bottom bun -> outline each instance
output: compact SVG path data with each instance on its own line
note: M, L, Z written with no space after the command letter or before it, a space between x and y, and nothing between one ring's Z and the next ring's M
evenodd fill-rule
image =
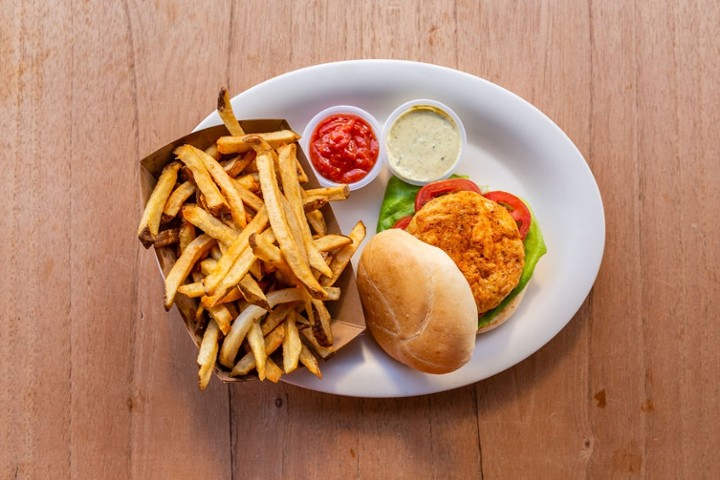
M401 229L389 229L375 236L364 249L358 266L358 286L369 331L383 350L398 361L423 372L439 374L454 371L469 361L474 348L477 329L477 309L470 286L452 259L442 250L423 242Z
M525 294L527 286L525 286L505 307L502 311L500 311L490 323L481 327L477 331L477 333L481 333L489 331L499 326L508 320L513 314L520 304Z

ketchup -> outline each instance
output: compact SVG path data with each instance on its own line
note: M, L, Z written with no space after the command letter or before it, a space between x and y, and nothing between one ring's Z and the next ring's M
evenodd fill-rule
M320 121L309 142L310 158L316 170L324 177L336 183L354 183L365 177L377 162L379 150L379 143L370 125L360 117L350 114L339 114L330 116Z

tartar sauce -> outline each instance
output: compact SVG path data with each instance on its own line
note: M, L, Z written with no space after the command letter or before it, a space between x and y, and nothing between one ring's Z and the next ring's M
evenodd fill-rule
M415 106L397 118L391 127L387 140L388 161L398 174L407 178L421 182L436 180L446 174L452 166L460 153L461 145L460 133L453 119L441 110L431 106Z

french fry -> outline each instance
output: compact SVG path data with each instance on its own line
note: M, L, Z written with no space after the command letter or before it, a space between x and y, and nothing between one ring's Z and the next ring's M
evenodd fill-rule
M227 273L215 288L212 295L207 295L201 300L206 307L214 306L226 295L229 290L238 285L244 276L249 273L257 259L252 250L248 248L243 251L238 259L231 266ZM213 271L213 276L220 268L225 255L219 261L215 271ZM272 235L272 231L268 230L259 235L262 237ZM205 285L207 294L209 286L208 278L207 276ZM245 234L250 227L248 226L241 235Z
M346 246L339 250L337 254L334 257L330 265L333 272L332 277L324 277L321 282L325 287L334 285L337 280L348 264L351 258L365 237L366 233L366 228L362 221L358 221L351 231L347 236L352 240L352 244Z
M273 360L271 357L267 357L266 361L265 370L266 379L274 383L278 383L280 379L284 372Z
M295 160L296 168L297 172L298 180L301 183L306 183L310 180L309 179L301 164L299 160L296 155Z
M228 368L233 368L237 354L244 339L254 322L267 313L266 309L253 305L244 309L240 315L235 319L231 326L230 330L224 340L219 355L219 360L222 365Z
M179 236L180 228L173 228L160 231L155 238L153 242L154 247L157 248L167 247L168 246L177 243L179 240Z
M288 265L279 248L273 245L275 238L271 231L267 233L269 234L260 236L255 234L250 236L249 242L254 255L265 263L279 271L287 283L297 285L303 284L297 278Z
M332 347L326 347L319 344L313 333L311 328L307 327L305 328L301 328L300 331L305 340L322 359L326 360L335 354L336 350Z
M168 199L177 180L177 175L181 165L179 162L170 162L163 170L154 189L147 202L137 231L138 237L145 248L149 248L153 243L154 239L158 233L164 207Z
M218 260L211 258L206 258L200 262L200 268L203 275L206 276L208 275L216 268Z
M220 329L214 321L210 321L207 326L202 340L197 359L199 367L199 384L200 390L204 390L208 384L217 359L218 343L220 333Z
M227 334L230 329L230 326L233 319L230 310L224 305L218 305L208 309L208 312L220 329L223 334Z
M206 328L209 318L206 311L202 305L199 305L195 316L195 327L194 331L196 335L201 336L204 332Z
M246 221L244 205L241 195L233 180L216 160L203 152L198 150L194 153L200 157L206 169L223 193L233 220L238 227L246 227Z
M248 172L250 165L245 170L246 174L235 178L236 184L241 185L250 191L256 193L260 191L259 176L256 172L252 173ZM253 153L253 164L255 159L255 154L254 150L247 153Z
M207 155L202 151L190 145L182 145L174 150L175 155L191 170L194 182L204 198L204 202L211 213L216 214L228 208L228 204L206 168L200 155Z
M343 235L330 234L316 238L313 240L317 249L321 252L329 252L348 245L352 244L352 239L348 237Z
M313 299L312 304L317 314L317 320L311 327L314 335L320 345L327 347L331 346L333 343L333 337L330 324L331 322L331 316L324 303L321 301Z
M201 208L204 210L208 210L208 208L205 199L204 194L201 192L196 191L196 204Z
M232 245L239 235L235 230L228 226L205 210L195 204L187 204L181 208L181 214L184 219L204 231L208 235L227 245Z
M302 301L302 293L301 289L292 287L294 288L287 288L279 290L276 290L267 294L267 298L271 308L274 308L278 305L288 303Z
M269 313L262 322L261 325L263 335L266 336L274 329L283 322L288 315L293 312L296 306L295 302L289 302L278 306L271 311Z
M293 239L287 223L280 199L281 195L277 181L272 155L261 142L260 137L250 135L244 137L252 141L257 153L256 162L259 170L261 186L270 223L285 258L298 279L304 283L315 298L323 299L327 298L327 294L313 275L308 264L303 258L300 248Z
M206 154L217 160L221 159L222 158L222 154L217 150L217 148L216 144L211 144L213 145L208 146L204 151Z
M262 280L265 274L263 267L262 262L255 262L252 266L249 273L258 281Z
M251 325L249 330L247 333L247 341L255 358L255 367L257 371L258 377L261 381L265 379L265 372L266 360L268 356L268 353L265 346L265 339L263 338L261 329L258 321L254 321Z
M253 264L257 259L251 249L246 249L240 256L237 261L233 264L225 277L221 280L219 285L215 289L213 294L202 297L201 302L208 308L218 304L232 288L236 287L245 275L248 274ZM206 293L208 287L206 282Z
M244 168L242 164L242 155L236 155L236 156L228 160L219 161L221 165L227 174L233 179L241 173Z
M302 204L304 212L306 213L323 208L329 201L327 197L317 196L310 197L304 197L302 200Z
M308 370L316 376L321 379L322 378L322 374L320 370L319 365L317 360L307 347L303 344L300 355L299 360Z
M224 169L228 175L234 179L240 175L255 158L255 152L252 150L244 154L239 154L231 159L221 163Z
M307 197L318 196L324 197L331 201L340 201L345 200L349 197L350 193L349 186L346 184L339 185L330 187L322 187L313 189L309 189L304 192Z
M306 213L306 217L308 222L312 229L315 233L322 236L327 234L327 227L324 218L322 214L319 210L314 210Z
M303 244L305 248L310 266L326 276L331 276L332 272L313 242L309 226L306 220L301 191L302 190L297 178L296 161L296 144L289 144L278 147L278 162L283 188L284 197L288 203L290 212L286 212L286 216L290 217L294 222L289 220L288 225L296 224L300 234L300 240Z
M231 319L231 321L238 316L239 312L238 308L238 304L235 302L231 303L227 303L223 305L228 309ZM243 304L243 308L244 308L248 307L247 306L244 301Z
M203 277L204 279L204 275L202 272L198 271L197 264L196 266L191 272L190 277L191 279L192 277L193 283L200 282L201 284Z
M291 235L293 243L297 248L300 253L302 260L311 267L307 251L304 244L301 229L298 221L294 214L290 205L285 196L281 195L278 198L288 229L289 234Z
M256 281L250 274L246 274L241 280L238 286L242 295L248 303L257 305L268 310L271 308L263 291Z
M201 281L197 281L192 283L182 285L178 288L177 293L183 294L189 298L198 298L202 296L205 292L203 283Z
M234 114L227 89L224 86L219 92L217 104L217 110L223 122L232 136L241 136L245 134L237 119Z
M304 311L307 316L308 323L313 328L316 322L316 321L312 303L313 298L310 295L306 290L302 290L303 295Z
M262 199L256 195L241 182L236 180L233 180L236 188L242 200L246 205L252 209L257 212L262 208L264 204Z
M216 240L206 234L202 234L190 243L177 260L171 269L165 280L165 299L164 306L166 310L170 309L174 301L177 290L187 277L195 264L202 256L210 250Z
M183 219L180 226L178 236L179 238L178 240L179 250L181 254L187 247L196 237L195 226Z
M341 291L340 287L336 287L332 286L333 287L325 287L326 292L328 293L328 297L327 301L335 301L340 299Z
M267 226L269 221L266 209L262 208L254 218L238 236L218 262L215 269L205 280L206 291L208 295L212 295L217 287L241 255L249 246L248 239L253 233L262 232Z
M295 319L295 313L293 310L292 314L288 315L285 320L285 336L283 340L283 369L285 373L290 373L297 368L302 347L300 336Z
M246 375L256 367L256 364L254 354L250 351L245 354L232 368L230 375L233 376L239 376Z
M222 243L219 243L211 248L210 253L211 260L215 260L217 262L222 256L224 248Z
M167 200L164 207L162 215L162 223L168 223L175 217L187 199L195 193L195 184L191 181L186 181L173 190L173 191Z
M242 293L238 287L234 287L229 290L217 303L220 304L225 304L234 302L245 298Z
M269 311L256 305L251 305L244 309L237 319L233 322L230 330L223 342L220 352L220 363L229 368L233 367L235 358L245 336L250 328L252 323L259 319ZM302 299L300 290L295 288L288 288L290 289L277 290L267 294L268 302L271 308L275 308L275 306L286 303L296 302Z
M251 142L247 139L250 137L260 137L268 143L273 150L283 144L293 143L299 139L299 136L294 132L290 130L280 130L280 131L239 136L226 136L220 137L217 141L217 146L219 151L224 154L243 153L252 149Z
M282 324L278 326L266 336L264 338L260 337L258 341L262 340L263 344L262 348L258 345L258 351L264 351L264 355L265 359L279 348L282 344L285 333L284 325ZM251 351L247 352L235 365L230 374L234 376L240 375L244 375L248 373L253 369L257 369L258 367L257 359L255 355L255 351L251 349Z

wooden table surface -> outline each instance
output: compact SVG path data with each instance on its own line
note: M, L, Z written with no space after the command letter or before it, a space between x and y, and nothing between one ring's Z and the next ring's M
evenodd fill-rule
M718 299L720 176L720 4L716 0L628 2L624 0L452 1L190 1L60 2L3 0L0 10L0 81L3 208L0 223L3 274L0 278L0 478L515 478L720 478L720 303ZM162 309L162 286L153 255L142 248L135 235L140 212L138 159L190 130L211 110L219 87L227 84L235 94L278 74L318 63L355 58L409 59L449 66L488 79L524 97L551 117L578 146L596 177L604 202L607 228L605 256L594 289L567 327L529 359L487 380L452 391L405 399L364 399L340 397L269 382L227 386L214 379L206 392L197 391L195 351L176 313Z

